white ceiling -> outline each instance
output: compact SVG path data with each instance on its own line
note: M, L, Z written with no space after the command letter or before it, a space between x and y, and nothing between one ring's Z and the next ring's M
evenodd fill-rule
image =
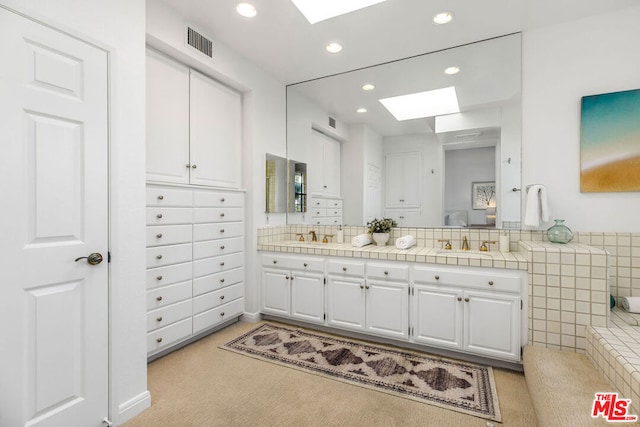
M239 0L147 0L163 1L179 12L191 23L209 32L208 36L231 47L285 84L294 83L367 66L520 31L551 25L637 5L637 0L397 0L390 0L355 12L310 25L290 0L247 0L257 7L258 15L251 19L241 17L234 11ZM456 15L452 23L440 27L431 22L432 16L441 11L451 11ZM329 54L323 48L328 41L339 41L345 48L340 54Z

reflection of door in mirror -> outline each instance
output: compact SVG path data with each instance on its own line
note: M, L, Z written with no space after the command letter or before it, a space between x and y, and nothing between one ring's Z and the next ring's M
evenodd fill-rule
M287 200L287 159L270 154L266 154L265 175L265 213L282 213L286 212Z
M288 212L297 213L303 213L307 211L307 173L306 171L307 167L305 163L289 160L289 183L288 187L289 195L289 199Z

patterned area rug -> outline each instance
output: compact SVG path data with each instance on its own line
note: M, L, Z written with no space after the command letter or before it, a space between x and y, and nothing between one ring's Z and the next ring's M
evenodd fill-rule
M342 338L274 325L266 323L220 347L260 359L380 391L495 421L501 421L492 369L490 368L405 350L349 340Z

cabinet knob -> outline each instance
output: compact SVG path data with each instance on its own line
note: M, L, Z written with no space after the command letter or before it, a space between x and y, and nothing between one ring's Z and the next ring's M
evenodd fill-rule
M285 276L286 280L289 280L291 278L287 275Z
M223 277L221 280L220 278L220 283L224 283L225 281L225 280Z
M273 264L277 264L277 260L273 260Z
M303 263L303 266L306 267L309 265L307 263Z
M164 340L162 339L164 338L160 337L155 340L159 343L160 343Z
M197 164L196 166L195 164L190 167L193 169L197 168Z
M220 229L220 233L224 233L226 231L224 229Z
M160 219L164 216L162 214L158 214L156 215L158 219Z
M160 254L155 257L159 260L163 258L164 257Z
M161 316L156 319L159 323L160 322L163 320L162 316Z
M164 278L162 277L164 276L160 275L155 278L159 281L160 281Z
M157 198L159 199L157 200L163 200L164 198L164 196L163 195L159 195Z
M162 233L158 233L156 236L156 238L162 238L163 236L163 234Z
M220 315L222 317L226 314L223 312L221 312Z
M224 197L220 199L220 202L223 202L221 203L225 202L225 198Z
M220 266L224 266L226 264L224 262L220 262Z
M344 267L341 269L345 272L348 270L346 269L348 268Z
M440 278L437 274L435 277L435 280L439 280Z
M161 296L159 296L157 297L156 298L157 301L162 301L163 299L163 297Z
M370 286L369 285L365 285L365 289L370 289Z
M463 299L466 301L464 302L468 302L471 300L467 297Z
M324 186L322 187L326 189L328 187L326 185L322 185Z
M221 295L220 298L220 300L224 300L225 296L224 298L224 295Z
M360 285L360 289L364 289L364 285Z
M388 271L384 271L384 275L388 275L389 274Z
M226 215L224 213L220 213L220 217L224 217Z
M290 280L294 280L294 277L292 276L291 275Z
M490 285L494 285L494 283L491 279L488 283Z
M457 297L457 301L462 301L462 297Z
M189 164L187 164L186 167L189 168L192 166Z
M222 244L220 247L221 250L224 250L225 248L224 244L223 246Z

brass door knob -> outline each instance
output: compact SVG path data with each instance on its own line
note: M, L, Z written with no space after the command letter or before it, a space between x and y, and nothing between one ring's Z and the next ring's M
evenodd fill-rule
M102 254L95 252L97 253L91 253L89 256L85 257L78 257L73 261L77 262L82 259L86 259L88 264L92 265L96 265L99 264L103 261L103 257Z

